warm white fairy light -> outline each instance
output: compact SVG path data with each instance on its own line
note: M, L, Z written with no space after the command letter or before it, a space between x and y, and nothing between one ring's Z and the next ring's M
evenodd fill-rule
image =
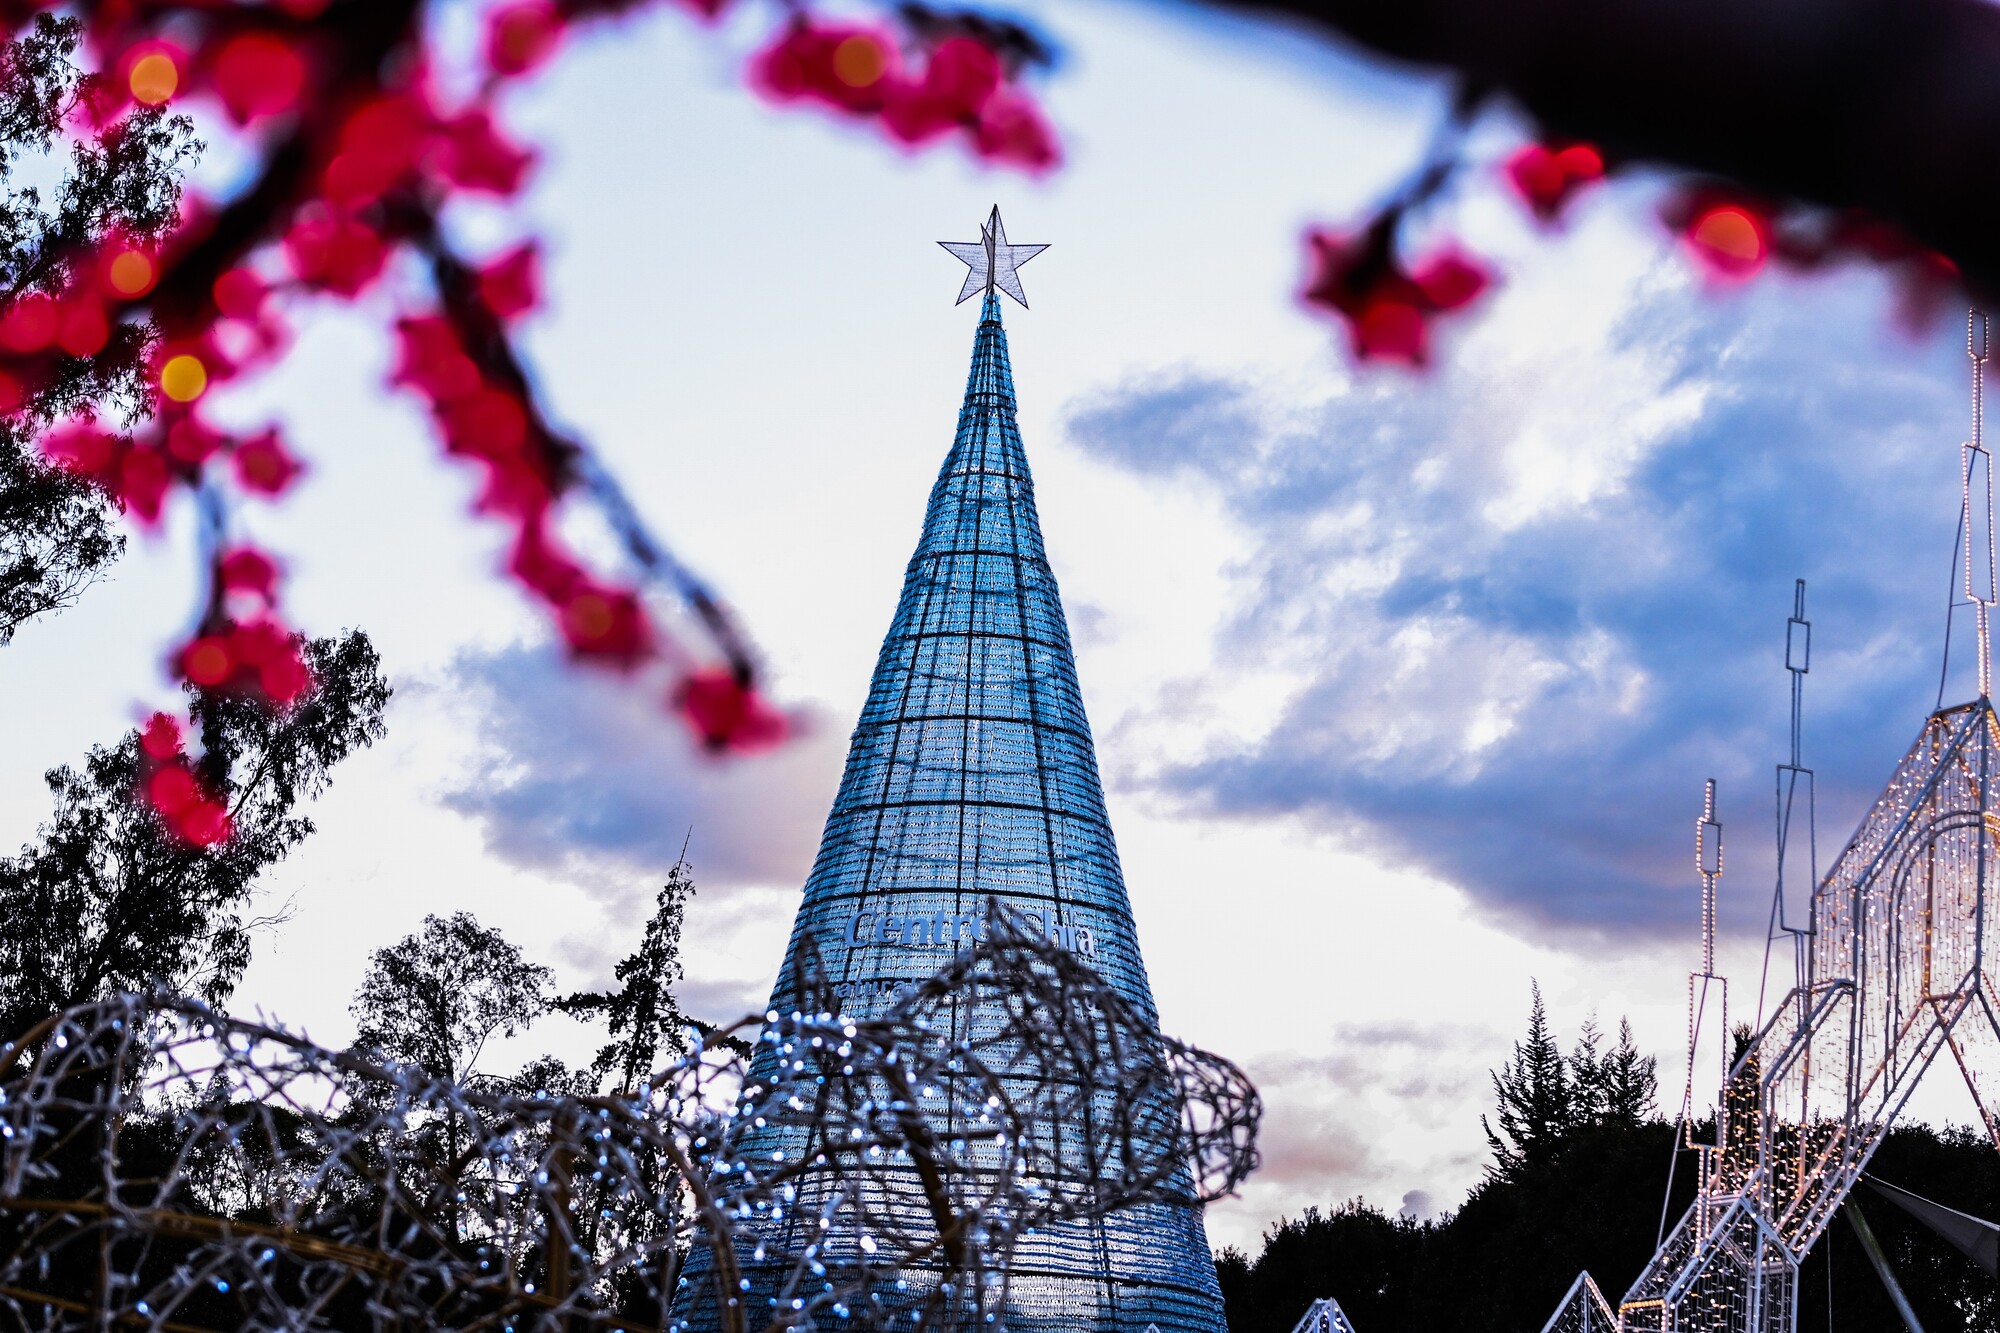
M1987 321L1975 312L1967 328L1973 367L1973 431L1961 454L1963 560L1955 589L1976 611L1978 697L1932 715L1833 867L1813 890L1795 986L1729 1073L1720 1110L1722 1139L1704 1152L1697 1198L1619 1306L1622 1333L1794 1333L1798 1264L1824 1233L1927 1067L1950 1064L1964 1075L1989 1130L2000 1144L2000 1029L1979 996L1999 991L2000 903L1987 902L2000 848L2000 805L1991 794L2000 775L2000 728L1991 703L1991 610L1998 605L1991 458L1983 442L1983 368L1987 358ZM1712 783L1698 834L1697 856L1704 883L1704 968L1713 970L1714 876L1721 874L1719 828L1712 856L1708 841L1714 816ZM1690 1051L1694 1044L1699 974L1690 981Z

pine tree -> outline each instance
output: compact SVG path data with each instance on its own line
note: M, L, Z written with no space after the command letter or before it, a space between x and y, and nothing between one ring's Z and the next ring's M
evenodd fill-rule
M638 950L617 965L614 975L619 986L612 991L579 993L563 999L558 1007L578 1017L603 1014L613 1039L599 1050L590 1069L600 1084L609 1078L611 1091L633 1091L654 1070L663 1054L679 1055L689 1048L684 1030L692 1023L680 1010L671 988L684 976L679 950L685 905L696 889L683 853L657 897L656 910L648 922Z
M1574 1124L1597 1124L1606 1116L1609 1096L1610 1055L1601 1052L1602 1034L1594 1014L1585 1019L1577 1042L1568 1060L1568 1068L1571 1088L1572 1120Z
M1488 1175L1504 1179L1552 1158L1563 1136L1577 1124L1569 1068L1551 1033L1538 982L1531 982L1532 1000L1527 1041L1514 1043L1511 1061L1490 1075L1496 1096L1498 1127L1482 1116L1482 1125L1495 1158Z
M1621 1018L1617 1046L1605 1056L1602 1065L1605 1096L1603 1115L1607 1122L1629 1127L1637 1126L1655 1115L1657 1090L1657 1063L1654 1056L1640 1056L1635 1044L1629 1019Z

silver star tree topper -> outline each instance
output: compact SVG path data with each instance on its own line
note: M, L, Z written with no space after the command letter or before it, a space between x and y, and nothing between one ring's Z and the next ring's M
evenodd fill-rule
M1047 244L1015 245L1008 243L1000 215L996 204L982 230L982 241L961 243L939 242L942 247L968 266L968 273L957 299L959 304L974 295L1000 289L1025 308L1028 304L1016 270L1047 248Z

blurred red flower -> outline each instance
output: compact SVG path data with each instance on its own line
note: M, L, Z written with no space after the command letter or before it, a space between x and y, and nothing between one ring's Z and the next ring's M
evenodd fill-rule
M232 454L238 482L247 490L267 496L277 496L287 489L303 469L303 465L288 452L275 427L239 444Z
M788 719L727 669L718 668L691 673L678 683L671 697L672 704L694 730L705 746L714 751L747 752L767 748L783 740L789 729Z
M852 113L871 113L882 110L900 72L899 48L891 34L879 29L847 24L821 24L801 17L793 21L777 41L753 58L752 82L772 100L812 99Z
M975 130L975 146L983 158L1024 168L1032 172L1046 171L1060 164L1060 153L1053 133L1032 101L1022 94L1004 90L987 99Z
M1388 360L1420 368L1429 362L1429 322L1438 315L1463 308L1481 296L1493 282L1489 269L1451 245L1424 258L1413 271L1405 270L1390 246L1391 228L1379 226L1357 236L1316 229L1307 233L1312 268L1302 299L1340 317L1347 325L1353 353L1358 360Z
M321 208L304 212L286 235L283 243L286 256L295 275L304 283L349 298L356 297L376 280L388 259L389 247L374 230L353 218L334 215Z
M442 316L430 315L401 318L397 323L398 359L391 376L392 382L412 387L436 403L447 402L479 388L481 380L478 368L462 349L455 330Z
M569 591L561 608L560 629L574 656L624 667L634 666L652 652L652 636L649 621L638 599L628 591L602 586L586 580L579 583Z
M127 510L149 526L158 522L166 494L173 481L163 453L155 448L126 448L118 461L110 488L113 495Z
M1602 155L1592 144L1577 142L1558 144L1539 142L1525 145L1508 158L1502 170L1510 184L1538 219L1548 224L1557 221L1575 194L1586 186L1603 178L1606 169Z
M268 606L276 601L276 588L280 573L278 565L265 553L253 547L236 547L224 554L219 563L218 571L222 587L226 593L245 593L260 599Z
M541 296L539 249L535 242L526 242L480 269L478 275L482 300L496 317L504 321L520 317L539 306Z
M438 141L436 164L443 177L461 189L507 197L519 192L534 155L502 136L485 109L473 109L449 121Z
M59 426L41 439L38 446L44 457L57 466L73 474L101 480L125 444L120 438L85 421Z
M164 712L155 712L140 731L139 743L143 752L155 761L163 761L181 753L184 745L182 726L176 718Z
M504 77L517 77L542 65L554 54L563 36L565 21L555 5L547 0L510 0L495 7L487 16L485 39L485 61L492 74Z
M354 209L375 201L401 181L420 161L430 141L436 120L427 106L411 94L385 94L366 101L347 117L340 133L337 151L326 167L321 186L324 197L343 208Z

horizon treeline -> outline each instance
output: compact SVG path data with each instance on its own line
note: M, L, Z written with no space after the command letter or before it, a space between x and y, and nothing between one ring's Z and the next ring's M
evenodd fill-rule
M1656 1060L1636 1053L1628 1024L1608 1051L1593 1019L1569 1055L1561 1054L1536 987L1526 1034L1493 1077L1494 1113L1481 1119L1493 1154L1485 1175L1456 1210L1432 1220L1390 1215L1357 1197L1271 1225L1254 1257L1232 1246L1216 1256L1230 1333L1289 1333L1315 1300L1334 1297L1360 1333L1537 1333L1553 1313L1579 1272L1588 1270L1614 1307L1694 1198L1696 1154L1683 1148L1666 1195L1679 1127L1657 1111ZM1927 1333L2000 1333L2000 1284L1914 1219L1863 1188L1856 1198ZM2000 1218L2000 1153L1979 1129L1907 1124L1892 1129L1874 1155L1869 1174L1979 1218ZM1797 1333L1891 1333L1904 1327L1848 1221L1840 1215L1808 1255L1800 1271ZM1697 1139L1713 1141L1713 1123L1694 1127Z

